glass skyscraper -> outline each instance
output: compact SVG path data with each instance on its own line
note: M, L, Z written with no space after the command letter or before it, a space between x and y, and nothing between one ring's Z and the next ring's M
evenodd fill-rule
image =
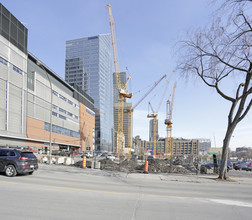
M101 151L112 151L113 123L113 78L112 65L111 42L111 34L100 34L100 35L67 41L66 44L65 79L69 84L75 84L79 87L94 99L94 104L96 116L95 117L95 142L96 150Z

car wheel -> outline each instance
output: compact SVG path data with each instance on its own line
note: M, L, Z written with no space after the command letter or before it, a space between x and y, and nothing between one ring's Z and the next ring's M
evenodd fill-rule
M29 172L29 175L32 175L34 171L30 171L32 172Z
M5 170L5 172L6 176L11 177L12 177L16 176L17 172L14 166L12 165L8 165Z

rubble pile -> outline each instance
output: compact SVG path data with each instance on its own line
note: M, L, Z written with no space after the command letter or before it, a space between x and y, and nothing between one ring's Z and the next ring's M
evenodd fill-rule
M79 162L75 162L73 165L73 166L82 168L83 164L83 162L81 161L77 161Z
M110 170L115 170L119 171L119 164L116 163L109 159L105 159L98 161L101 163L100 168L102 171L103 169Z
M143 165L139 165L136 161L129 160L125 160L123 161L119 164L120 170L120 171L125 172L135 173L138 172L143 172L144 167Z
M191 172L188 170L180 164L176 163L173 163L171 167L170 162L171 161L165 160L153 160L149 162L149 172L152 173L182 173L186 174Z
M148 172L151 173L181 173L183 174L196 173L196 169L193 163L185 163L184 161L177 159L171 163L173 164L171 166L170 164L170 160L154 159L156 160L150 160L148 164ZM105 159L99 160L100 164L100 169L102 170L117 171L133 173L142 173L144 170L144 164L139 165L136 161L130 160L124 160L119 163L111 160L107 158L108 159ZM74 164L74 166L82 168L82 161L79 161Z

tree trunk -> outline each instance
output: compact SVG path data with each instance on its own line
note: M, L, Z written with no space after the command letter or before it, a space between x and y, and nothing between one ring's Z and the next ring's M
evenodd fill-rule
M228 155L230 140L232 136L235 126L236 128L236 124L234 125L233 123L233 126L228 126L228 128L225 137L223 141L223 146L222 153L221 164L219 172L219 179L227 179L227 163Z

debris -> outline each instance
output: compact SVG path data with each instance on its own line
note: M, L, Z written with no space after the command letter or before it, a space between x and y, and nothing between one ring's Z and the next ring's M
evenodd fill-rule
M182 164L185 163L181 160L177 159L170 165L170 160L156 159L154 159L149 161L148 166L148 172L151 173L181 173L183 174L196 173L196 169L194 165L192 163L188 163ZM99 160L100 164L100 170L118 171L130 173L143 173L144 171L144 163L139 164L138 162L131 160L124 160L119 163L120 162L115 162L110 159L106 158L106 159ZM77 167L82 167L82 161L80 161L76 163L73 165Z

